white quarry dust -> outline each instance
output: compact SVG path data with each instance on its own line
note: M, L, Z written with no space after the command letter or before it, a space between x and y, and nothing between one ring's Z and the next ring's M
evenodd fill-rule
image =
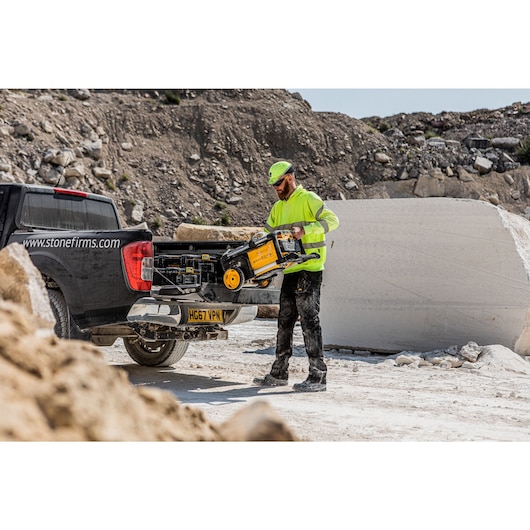
M262 389L251 384L255 376L267 373L274 358L276 320L258 319L229 328L229 340L192 344L183 359L172 368L146 368L133 364L119 342L103 351L108 362L124 367L134 385L148 385L169 390L181 401L202 409L213 422L221 422L252 401L265 399L301 439L313 442L269 443L195 446L191 457L180 459L176 450L164 450L160 474L180 483L182 472L196 488L182 487L192 512L199 502L212 503L238 527L270 527L269 513L281 494L286 496L278 510L283 523L296 525L308 517L314 526L327 525L338 518L356 527L375 529L390 524L410 529L461 527L518 527L526 501L525 487L517 486L528 472L527 444L530 440L530 361L501 345L477 345L480 355L475 363L459 359L460 366L453 369L447 359L459 357L435 351L431 358L439 364L425 364L426 353L407 352L410 364L396 364L397 355L387 356L344 350L327 350L328 391L314 394L295 394L290 387ZM307 376L307 363L299 324L295 329L295 352L291 363L290 384L301 381ZM149 468L149 477L158 471L151 466L151 448L141 461ZM215 508L203 516L217 521ZM204 487L211 489L206 499ZM218 498L221 491L230 492Z
M274 358L276 320L257 319L251 322L229 327L229 340L192 343L182 360L170 368L150 368L138 366L131 361L120 342L104 350L107 360L126 369L133 384L155 386L172 392L182 402L201 408L212 421L219 423L253 400L267 400L271 405L302 440L315 441L436 441L530 441L530 361L501 345L478 346L480 355L475 363L459 357L458 352L404 352L400 355L381 355L349 350L326 350L325 355L328 368L328 387L326 392L307 394L293 392L291 387L261 388L252 384L253 378L267 373ZM294 353L290 369L290 385L307 377L307 361L299 324L295 329Z

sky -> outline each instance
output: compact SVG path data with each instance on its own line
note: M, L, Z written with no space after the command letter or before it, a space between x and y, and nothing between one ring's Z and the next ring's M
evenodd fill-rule
M305 100L309 102L314 111L340 112L359 119L372 116L387 117L400 113L427 112L437 114L444 111L463 112L481 109L498 109L517 102L530 103L530 89L449 89L407 89L379 88L369 89L365 88L353 89L324 89L311 88L307 89L288 89L292 92L299 92Z

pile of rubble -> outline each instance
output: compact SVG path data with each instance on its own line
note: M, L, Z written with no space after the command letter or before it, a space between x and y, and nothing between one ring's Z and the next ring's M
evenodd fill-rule
M127 225L146 222L156 235L171 237L181 223L233 226L262 226L275 196L266 183L267 169L273 161L286 158L294 162L300 183L322 196L325 200L441 196L487 200L526 217L530 201L530 165L517 154L530 135L530 104L517 102L503 109L432 115L425 113L356 119L339 113L315 112L299 94L281 90L42 90L0 90L0 180L64 186L111 195Z
M212 424L201 410L181 404L171 393L163 390L131 385L125 371L106 363L97 347L87 342L58 339L53 332L54 319L40 274L21 245L11 244L0 252L0 440L17 441L209 441L296 440L295 435L266 402L257 401L241 410L221 425Z

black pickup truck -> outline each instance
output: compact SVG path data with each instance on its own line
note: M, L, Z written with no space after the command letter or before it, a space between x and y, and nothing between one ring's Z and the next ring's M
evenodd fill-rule
M153 241L153 234L147 229L123 228L115 205L111 198L96 194L68 189L9 183L1 183L0 188L0 248L15 242L24 246L44 280L57 323L55 329L59 337L90 340L98 346L109 346L121 337L131 358L139 364L151 366L168 366L181 359L191 341L226 339L229 333L222 327L254 319L258 304L278 303L278 289L268 284L250 284L235 292L223 286L221 256L244 242L203 242Z

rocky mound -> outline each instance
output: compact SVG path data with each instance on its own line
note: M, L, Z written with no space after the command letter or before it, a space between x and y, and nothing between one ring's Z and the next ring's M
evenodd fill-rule
M113 196L127 225L146 222L156 235L170 238L181 223L242 226L262 226L276 194L266 186L266 173L270 163L283 158L294 161L300 182L326 199L342 199L447 196L487 200L526 217L530 192L530 167L524 150L530 131L530 104L518 103L496 111L479 110L467 113L415 114L358 120L339 113L314 112L302 96L283 90L1 90L0 95L0 181L34 182L77 188Z
M212 424L200 409L183 405L169 392L130 384L125 371L106 364L98 347L86 342L57 339L53 332L54 321L43 282L22 246L13 244L0 251L0 436L0 440L25 441L190 441L296 440L294 434L276 415L267 403L259 401L243 409L231 419L220 425Z

